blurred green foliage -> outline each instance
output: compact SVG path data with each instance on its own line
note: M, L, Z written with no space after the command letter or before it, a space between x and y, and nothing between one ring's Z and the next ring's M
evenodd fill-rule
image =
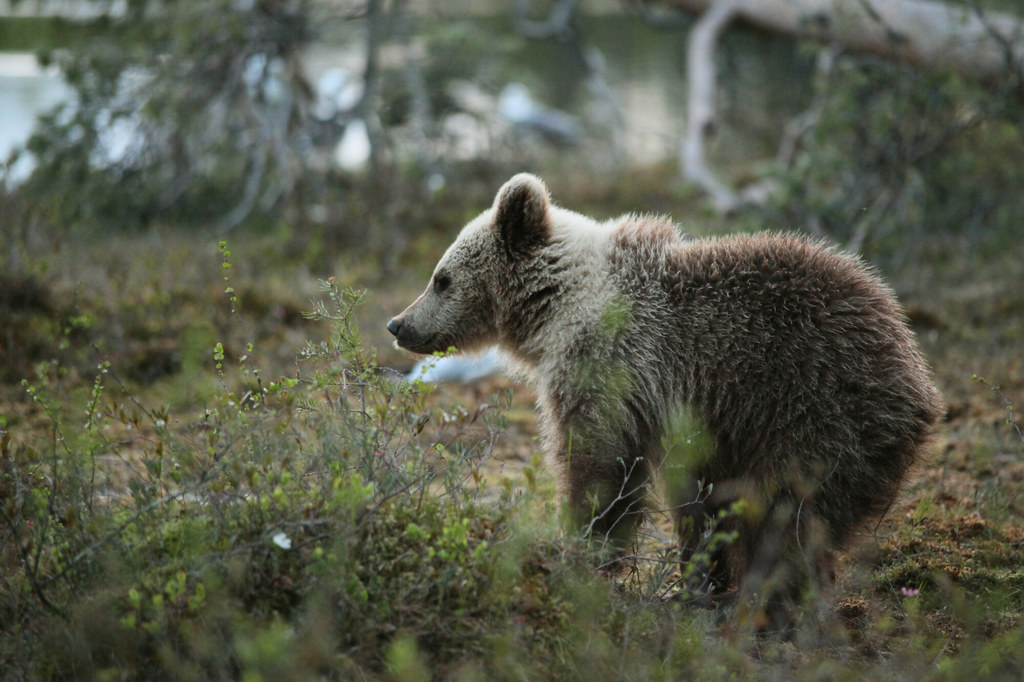
M889 254L928 249L929 244L997 245L1012 237L1024 219L1024 204L1017 199L1024 155L1024 99L1010 77L1002 84L973 83L953 73L929 73L867 57L839 56L833 69L819 77L817 97L821 116L786 168L776 169L783 191L774 196L766 216L771 224L802 227L871 254Z
M299 53L313 38L308 1L282 0L241 4L228 0L205 2L128 0L122 18L97 20L62 43L43 48L42 62L58 65L75 97L42 117L26 148L35 158L37 166L21 192L24 212L46 226L133 227L157 220L202 223L220 220L238 207L251 210L257 199L265 210L294 201L300 184L298 155L308 115L309 91L299 64Z

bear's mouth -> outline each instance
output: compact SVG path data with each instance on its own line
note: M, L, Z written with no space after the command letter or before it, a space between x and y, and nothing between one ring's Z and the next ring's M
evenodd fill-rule
M437 348L434 342L437 337L437 334L422 335L418 334L407 334L399 333L396 337L395 343L396 347L415 353L427 355L440 350L445 350L445 348Z

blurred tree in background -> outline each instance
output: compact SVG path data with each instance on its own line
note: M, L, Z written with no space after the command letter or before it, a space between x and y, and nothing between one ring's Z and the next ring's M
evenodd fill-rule
M123 17L98 20L97 35L47 52L43 59L56 63L74 92L74 98L43 116L27 147L38 163L22 192L29 212L42 222L60 227L87 224L130 226L155 220L219 221L230 227L258 206L265 210L293 202L301 184L300 152L311 144L308 126L310 97L298 53L313 39L308 0L212 1L206 2L129 0Z
M1024 155L1024 100L1010 82L996 85L975 83L949 72L926 73L869 57L846 55L839 57L817 85L816 124L774 171L782 189L767 205L767 218L772 224L797 226L839 241L857 251L886 252L954 237L969 246L986 236L998 241L1013 236L1024 216L1024 207L1017 199Z
M312 0L124 0L123 12L94 19L88 34L44 52L43 60L58 66L75 96L42 118L25 151L35 159L35 171L6 201L22 226L131 228L151 224L185 224L224 231L246 224L324 225L343 245L396 256L409 242L409 225L423 222L421 207L445 186L487 182L489 192L507 171L526 168L570 182L619 184L622 201L645 198L630 170L644 104L626 111L624 86L633 77L635 46L626 47L625 20L654 36L654 25L690 43L711 11L735 11L740 4L679 0L632 3L558 1L498 3L462 16L458 10L405 0L329 3ZM755 185L754 201L728 202L751 225L805 230L839 240L856 250L888 248L908 235L972 235L1020 222L1024 211L1014 199L1024 151L1021 69L1008 42L1005 73L983 80L950 67L929 69L854 50L818 35L782 38L723 23L705 58L724 72L710 96L722 110L712 123L698 121L695 130L717 134L707 150L709 164L721 166L725 186ZM684 122L695 117L684 96L665 113L664 159L681 154ZM789 46L789 60L764 83L747 73L769 40ZM353 69L310 69L311 53L324 44L356 56ZM1013 3L928 0L925 4L958 8L969 18L994 8L1013 24ZM621 207L673 211L678 219L703 206L697 193L677 191L669 205ZM502 65L514 51L538 55L513 77ZM663 72L680 80L685 55L665 51ZM765 92L790 93L778 112L762 110L768 96ZM668 189L682 186L674 169L657 177ZM546 95L569 112L538 103Z
M672 7L698 16L690 31L687 61L689 83L687 128L679 156L683 175L703 189L719 211L735 212L743 204L767 208L768 221L836 239L858 252L884 241L887 247L933 235L976 234L980 225L1007 225L1020 221L1007 220L1006 207L1013 206L1024 143L1024 21L1018 6L997 1L897 0L886 3L794 0L753 3L729 0L651 0L650 5ZM716 177L705 155L705 141L715 129L718 92L716 77L720 37L739 21L804 41L817 62L809 107L779 130L779 152L761 180L733 189L734 181Z
M326 3L309 0L127 0L100 5L108 11L74 23L73 37L39 50L40 62L58 67L73 96L40 117L34 134L6 165L12 169L19 156L31 156L33 170L24 182L8 183L5 205L18 214L23 236L40 228L130 229L152 225L199 226L223 233L241 224L266 224L282 217L292 226L314 223L331 226L348 247L397 253L403 241L402 223L422 192L440 189L441 175L425 182L444 157L477 162L483 148L492 153L497 100L478 85L501 89L487 75L492 63L480 56L505 49L484 32L457 22L436 22L428 35L418 35L408 0ZM439 121L454 114L458 135ZM347 69L331 61L343 53ZM407 173L416 181L396 186Z

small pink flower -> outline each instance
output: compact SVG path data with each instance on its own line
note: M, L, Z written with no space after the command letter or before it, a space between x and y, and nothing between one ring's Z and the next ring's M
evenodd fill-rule
M915 588L902 587L901 590L902 595L907 598L912 598L918 596L920 591L919 589Z

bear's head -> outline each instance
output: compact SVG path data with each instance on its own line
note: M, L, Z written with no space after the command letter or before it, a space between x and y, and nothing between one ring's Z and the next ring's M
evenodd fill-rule
M456 347L459 351L470 351L496 342L499 337L499 326L512 284L516 280L520 266L547 243L551 229L551 208L548 190L538 177L524 173L513 177L499 189L492 207L467 224L437 264L426 290L403 312L389 321L386 328L395 336L398 347L424 355Z

